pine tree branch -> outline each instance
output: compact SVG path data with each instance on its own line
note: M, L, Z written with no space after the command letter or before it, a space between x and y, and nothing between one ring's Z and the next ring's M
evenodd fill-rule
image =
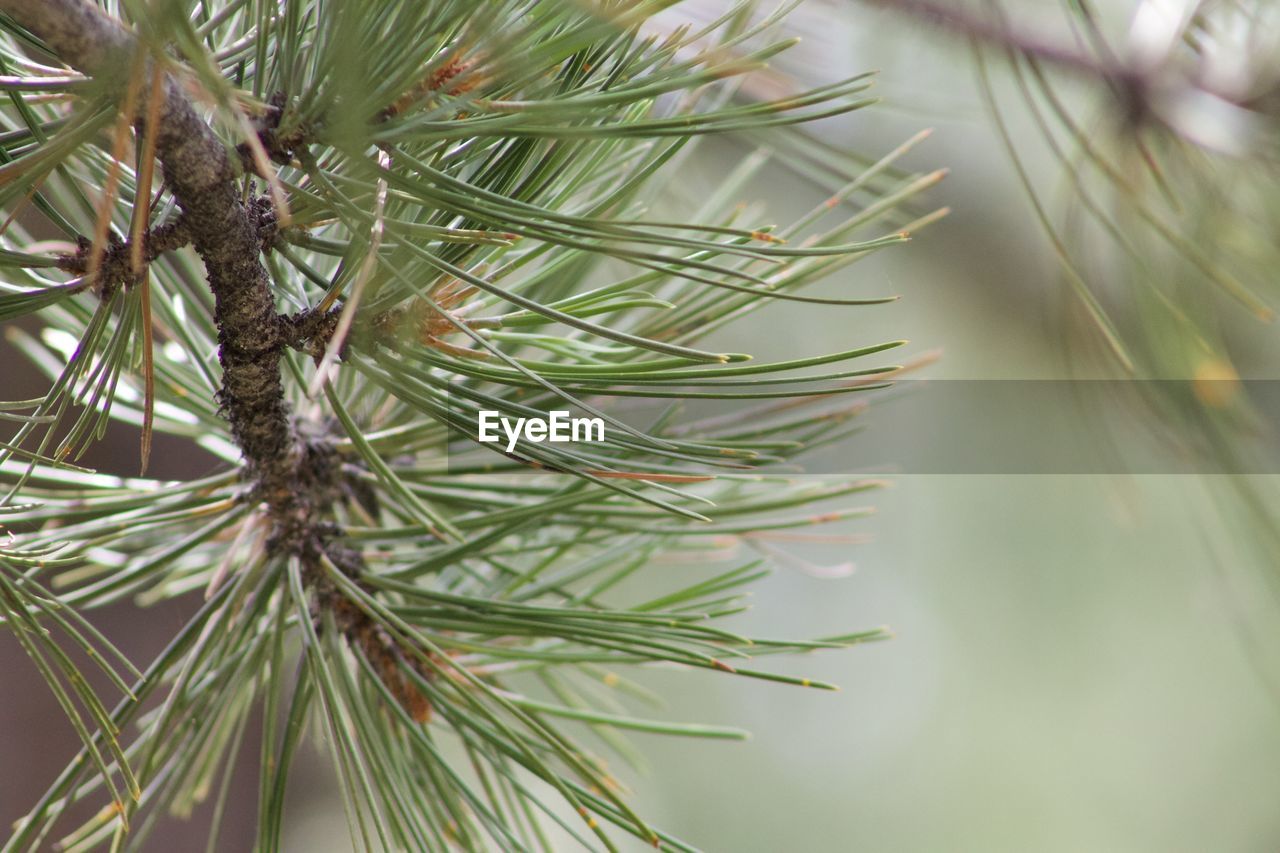
M253 477L279 524L294 511L294 467L298 454L297 440L292 433L280 375L281 344L268 273L260 258L259 230L241 197L226 147L196 112L176 81L166 78L159 112L156 149L166 182L182 210L194 247L203 260L216 302L215 321L219 330L219 357L223 372L221 403ZM82 0L0 0L0 8L39 38L62 60L83 73L124 88L139 51L145 49L123 25ZM147 109L138 112L140 125Z
M284 347L321 333L326 316L299 320L277 314L261 250L273 234L274 220L269 204L259 200L244 203L228 148L197 113L175 79L166 76L156 130L156 152L167 185L182 211L182 230L201 257L215 301L214 319L219 332L219 359L223 372L219 401L246 462L247 472L272 521L271 545L277 552L298 557L320 608L332 613L339 630L369 660L393 694L417 720L425 720L429 709L401 668L412 664L393 640L327 580L321 563L326 559L358 583L365 566L359 552L333 544L335 529L328 517L342 494L341 468L325 435L301 437L293 425L281 382L281 360ZM120 23L82 0L0 0L0 7L72 67L124 92L130 68L150 76L151 61L138 63L139 52L147 49ZM141 135L148 104L142 103L134 121Z
M302 734L318 726L348 796L354 843L396 849L539 848L543 813L587 847L614 849L613 828L665 849L686 849L629 807L604 762L562 726L588 726L625 758L632 754L614 728L696 737L741 737L732 729L632 718L624 694L638 694L615 669L659 664L826 689L826 683L755 669L749 657L847 646L886 636L881 629L803 642L750 640L716 626L773 560L733 549L867 512L861 508L815 514L802 508L879 487L863 479L816 486L781 469L805 451L858 432L863 401L836 402L893 366L858 367L904 340L773 362L700 347L701 338L772 299L842 306L888 300L807 297L795 292L939 217L906 207L938 180L897 165L923 133L876 161L829 148L786 128L868 106L866 75L775 100L734 98L746 76L788 45L749 3L706 31L670 33L655 4L594 6L551 0L406 5L398 0L300 0L294 14L264 18L243 2L214 3L194 34L182 19L103 18L121 4L0 1L31 28L0 12L6 90L13 96L4 199L38 208L72 243L70 258L50 259L47 246L7 239L0 266L15 271L0 298L0 319L39 315L49 334L18 342L55 383L43 398L5 409L19 433L2 447L3 484L30 501L3 507L22 535L0 558L38 667L73 642L93 654L96 635L75 635L77 612L141 593L156 601L203 586L207 601L146 671L112 676L125 697L113 712L102 709L72 661L51 672L79 691L62 704L86 746L33 807L9 848L41 849L82 804L109 799L67 843L134 845L166 810L188 812L215 790L220 816L251 714L262 713L259 848L276 848ZM58 464L89 447L107 418L136 422L137 400L152 401L155 431L230 453L231 469L173 484L88 477ZM653 217L697 136L769 131L768 148L747 156L689 222ZM480 406L527 417L578 407L614 427L565 446L486 447L461 441ZM792 169L834 193L804 216L775 230L734 204L740 189L775 168ZM254 444L245 419L257 413L230 384L253 367L286 392L273 423L283 436L283 455ZM150 234L204 213L197 244L216 301L183 258L160 257L137 287ZM693 398L728 404L729 416L631 423L629 400ZM630 582L661 556L698 565L655 594ZM183 214L147 217L157 159ZM150 366L130 376L151 316L165 337ZM343 376L303 406L310 376L327 374L338 358ZM287 159L274 205L250 188ZM196 193L177 157L187 147L209 183ZM94 76L52 71L64 54ZM280 90L245 114L232 104ZM276 225L286 201L296 224ZM37 619L67 634L46 639ZM197 124L180 135L160 123Z

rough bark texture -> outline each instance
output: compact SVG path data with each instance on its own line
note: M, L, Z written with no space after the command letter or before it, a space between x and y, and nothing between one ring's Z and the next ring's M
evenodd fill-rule
M132 249L131 244L109 235L110 243L100 257L97 269L92 279L84 281L83 288L91 287L104 298L119 287L132 284L138 272L133 269ZM185 221L181 217L151 229L143 235L140 257L143 265L149 264L162 254L188 245L191 240ZM76 254L60 257L58 265L62 270L83 276L89 272L92 253L92 242L83 236L78 239L78 248Z
M155 229L144 246L144 259L154 259L153 252L190 242L203 261L215 302L214 320L219 331L219 357L223 373L219 403L245 459L247 475L272 522L271 546L300 560L317 606L331 614L340 633L365 656L391 692L416 720L426 721L430 708L406 672L410 669L426 678L430 673L353 603L339 593L321 567L326 559L358 584L365 569L360 553L334 540L339 532L331 521L335 503L348 497L339 461L326 434L306 435L294 427L282 388L281 359L285 345L321 351L338 317L338 308L323 314L278 315L261 252L276 237L272 205L258 198L245 204L228 149L190 104L178 82L166 76L157 115L156 150L166 184L183 213L176 224ZM62 61L124 93L132 71L150 79L150 56L138 61L139 44L129 29L83 0L0 0L0 8L36 36ZM128 246L124 243L106 249L98 275L107 287L112 268L128 261ZM87 264L87 248L64 262L64 269ZM140 130L149 105L142 103L134 120ZM116 274L132 274L132 267L122 266Z
M181 208L191 242L203 261L215 299L223 381L220 402L252 474L287 539L299 532L291 529L297 521L293 472L298 458L297 440L292 433L280 375L281 340L267 272L260 258L260 240L255 218L242 202L235 171L223 143L194 109L176 82L166 77L156 136L156 149L166 183ZM42 40L60 59L85 74L124 87L131 69L137 68L137 41L120 23L82 0L0 0L0 8Z

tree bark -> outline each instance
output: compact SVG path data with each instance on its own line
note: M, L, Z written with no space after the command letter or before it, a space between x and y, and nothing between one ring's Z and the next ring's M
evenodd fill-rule
M284 346L333 322L337 315L284 317L276 312L269 276L261 258L264 225L272 212L264 202L244 203L229 150L195 110L177 81L166 75L156 129L156 151L167 186L182 210L182 228L202 259L215 300L214 320L219 331L219 358L223 373L219 402L244 459L257 498L265 502L272 525L271 545L276 553L297 557L319 608L331 614L339 631L367 660L398 702L419 722L427 721L431 708L405 669L427 679L433 674L416 656L407 656L390 635L337 589L321 567L325 559L358 583L366 567L359 552L331 541L338 532L327 520L342 491L340 466L326 435L303 437L294 427L283 392L281 361ZM0 9L42 40L62 61L123 93L129 88L131 71L150 79L153 58L137 54L146 48L126 27L83 0L0 0ZM133 121L140 131L149 106L144 99Z
M284 539L295 539L308 520L300 516L295 467L302 457L283 392L280 365L283 343L267 270L261 260L259 216L244 204L227 147L195 110L177 81L166 75L156 131L156 150L166 184L179 205L194 248L203 260L215 302L215 322L219 331L219 358L223 373L219 402L248 466L250 477L267 503ZM124 93L131 69L149 79L152 57L139 62L138 52L146 49L126 27L84 0L0 0L0 9L43 41L60 60ZM140 127L148 110L143 102L134 121Z

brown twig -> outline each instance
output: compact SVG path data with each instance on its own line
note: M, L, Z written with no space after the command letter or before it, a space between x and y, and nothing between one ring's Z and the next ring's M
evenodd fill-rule
M77 252L58 258L58 268L73 274L85 276L84 287L92 287L103 295L109 295L120 287L129 285L138 280L148 265L164 253L182 248L191 242L191 236L182 217L143 232L140 240L121 241L113 235L109 236L96 261L94 259L93 240L82 236L77 240ZM96 266L91 276L90 269Z

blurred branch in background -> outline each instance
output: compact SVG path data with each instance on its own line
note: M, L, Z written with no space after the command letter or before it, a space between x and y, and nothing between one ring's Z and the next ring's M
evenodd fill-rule
M1105 84L1120 102L1117 114L1127 116L1134 124L1153 121L1210 147L1219 146L1240 154L1249 149L1262 149L1268 135L1274 133L1280 107L1280 78L1268 55L1275 41L1268 37L1252 51L1228 37L1232 28L1214 27L1212 11L1198 8L1233 4L1142 2L1133 15L1125 45L1117 47L1102 34L1096 13L1085 0L1075 0L1067 5L1076 16L1070 33L1054 36L1012 21L999 5L987 2L982 9L925 0L867 0L872 5L888 8L983 46L1001 48L1035 66L1047 66ZM1197 119L1209 116L1227 125L1211 136ZM1249 20L1250 28L1265 24L1255 16ZM1189 16L1177 6L1196 7Z
M1276 154L1280 124L1280 6L1265 2L1210 2L1206 0L1148 0L1095 4L1087 0L1062 0L1057 27L1046 20L1046 4L1009 3L945 4L936 0L867 0L877 6L972 46L979 87L999 136L1072 291L1109 355L1068 343L1065 353L1069 371L1084 372L1088 364L1111 375L1186 381L1133 384L1134 422L1153 432L1180 433L1180 451L1258 473L1205 478L1220 518L1204 524L1221 528L1212 547L1228 574L1223 584L1252 651L1269 683L1280 669L1274 604L1280 603L1280 528L1274 482L1259 459L1276 440L1273 412L1260 411L1238 378L1276 379L1273 320L1280 291L1274 271L1280 266L1280 175ZM1045 150L1060 167L1060 201L1047 201L1036 166ZM1017 133L1011 124L1029 119L1037 134ZM1081 81L1091 90L1084 100L1070 86Z

